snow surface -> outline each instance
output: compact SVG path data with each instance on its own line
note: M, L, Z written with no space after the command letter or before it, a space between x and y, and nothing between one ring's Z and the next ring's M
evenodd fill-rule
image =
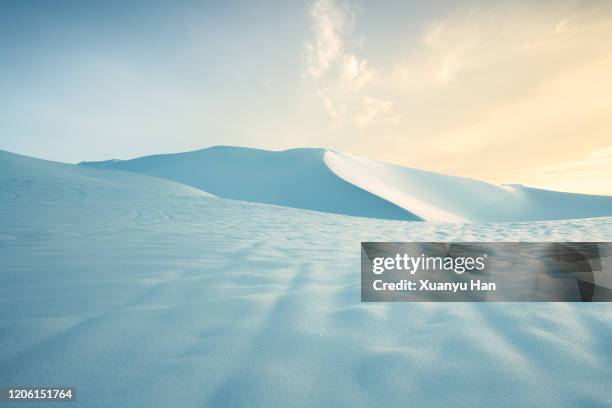
M519 223L436 223L368 219L216 198L189 187L152 177L48 162L0 152L0 369L0 385L61 385L77 387L78 402L69 406L90 407L247 407L356 406L551 407L608 406L612 403L612 311L609 304L532 303L528 304L360 303L360 240L611 241L612 218Z
M125 161L117 160L82 164L87 166L125 170L169 179L207 191L220 197L349 215L389 219L459 222L464 221L525 221L612 216L612 197L555 192L519 186L498 186L471 179L440 174L382 163L351 155L323 149L292 149L278 152L236 147L219 146L191 152L150 156Z
M402 207L427 220L456 222L461 221L522 221L579 218L612 215L612 197L556 192L516 185L508 186L499 186L467 178L451 176L383 163L343 153L328 151L323 158L332 171L343 179Z
M162 155L148 156L126 161L119 160L88 163L80 163L85 166L116 169L147 174L172 180L204 190L220 197L342 214L358 216L390 219L413 220L420 219L409 212L384 199L351 184L336 176L324 163L325 150L310 148L295 149L279 152L237 147L219 146L191 152Z

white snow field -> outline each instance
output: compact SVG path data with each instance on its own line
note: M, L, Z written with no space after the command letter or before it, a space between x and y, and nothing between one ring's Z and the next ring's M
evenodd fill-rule
M309 148L293 149L279 152L228 146L217 146L192 152L147 156L126 161L116 160L82 163L86 166L124 170L151 175L179 182L207 191L220 197L349 215L389 219L439 221L446 222L479 221L527 221L612 216L612 197L555 192L516 185L510 186L499 186L462 177L450 176L383 163L329 150Z
M222 199L179 184L143 175L48 162L0 151L0 386L77 386L77 407L370 407L374 406L457 407L599 407L612 405L612 309L610 304L519 303L360 303L360 240L611 241L612 217L576 220L498 223L444 223L379 220ZM16 407L41 407L42 403L19 403Z

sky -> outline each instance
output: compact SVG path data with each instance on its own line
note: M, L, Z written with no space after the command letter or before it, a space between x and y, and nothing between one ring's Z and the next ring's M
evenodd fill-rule
M298 147L325 147L391 163L488 181L497 184L518 183L557 190L612 195L612 1L389 1L325 0L280 2L110 1L101 2L4 0L0 6L0 149L47 159L68 162L130 158L150 154L186 151L217 145L235 145L277 150Z

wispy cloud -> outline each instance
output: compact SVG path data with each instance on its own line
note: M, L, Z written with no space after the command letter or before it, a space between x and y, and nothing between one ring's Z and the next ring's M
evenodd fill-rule
M392 111L392 103L369 94L367 87L376 80L376 73L367 60L351 50L352 32L355 23L354 18L355 12L346 4L341 6L333 0L316 0L311 7L310 14L314 36L314 40L305 43L306 59L306 72L315 85L318 94L326 111L336 124L354 126L365 128L381 120L387 120Z
M348 22L348 16L346 12L338 8L332 0L317 0L312 6L310 14L312 21L315 38L313 43L307 42L306 46L308 62L308 72L313 79L317 80L323 77L344 54L343 36L345 32Z
M599 169L608 169L612 164L612 146L593 150L584 158L539 166L525 170L526 172L539 174L542 173L561 173L569 171L575 171Z
M609 146L592 150L586 154L580 155L574 160L569 160L532 167L524 170L525 175L539 184L544 185L556 190L575 191L581 191L602 194L612 194L612 184L609 177L612 173L612 146Z
M612 37L612 7L603 3L579 3L563 0L553 3L523 3L462 8L424 24L421 32L405 42L405 50L395 48L389 65L375 64L375 98L384 102L370 104L382 111L376 117L392 116L404 119L364 133L352 149L357 154L370 154L381 160L502 183L521 183L550 188L588 192L603 191L610 178L604 174L612 168L608 157L595 157L593 151L603 152L609 143L612 108L612 81L609 74L612 69L612 50L607 45ZM367 123L365 109L360 117ZM385 109L392 105L392 113Z

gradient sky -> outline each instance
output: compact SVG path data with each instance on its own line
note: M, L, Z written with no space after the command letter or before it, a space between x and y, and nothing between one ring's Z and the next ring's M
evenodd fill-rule
M323 0L278 2L32 1L17 0L0 2L0 149L65 162L135 157L148 154L192 150L219 144L278 149L308 146L327 147L393 163L479 179L497 183L516 183L567 191L612 194L612 1L410 2L380 2Z

